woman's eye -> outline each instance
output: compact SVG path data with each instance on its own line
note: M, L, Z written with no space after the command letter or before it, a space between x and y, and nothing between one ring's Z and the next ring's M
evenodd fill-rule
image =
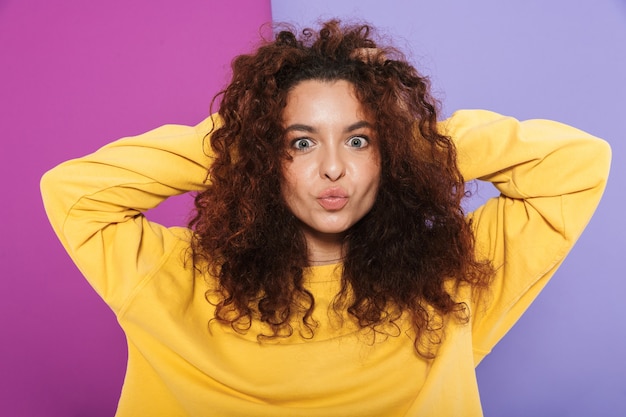
M369 142L367 138L359 136L354 136L356 137L353 137L348 140L348 144L350 147L359 148L363 148L367 146L368 146Z
M292 147L296 149L297 150L306 150L310 148L313 144L311 140L304 138L300 138L302 139L297 139L292 142Z

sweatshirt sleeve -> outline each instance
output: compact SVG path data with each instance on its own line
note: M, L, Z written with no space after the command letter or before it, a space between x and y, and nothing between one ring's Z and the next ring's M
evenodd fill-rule
M611 155L608 143L579 130L556 122L544 120L518 121L489 111L458 111L444 123L446 133L454 140L457 147L459 167L466 180L476 179L490 182L500 191L500 196L489 200L469 215L476 238L476 248L479 257L489 259L496 270L490 289L473 295L471 304L473 345L476 366L515 323L549 280L583 231L601 198L607 180Z
M211 117L194 127L175 125L166 125L138 136L121 139L107 145L90 155L63 163L46 173L41 180L42 197L47 214L54 230L67 252L96 291L117 314L142 280L153 274L166 259L189 240L189 230L182 228L167 228L147 220L142 213L156 206L168 197L204 188L211 157L208 144L203 141L214 125Z

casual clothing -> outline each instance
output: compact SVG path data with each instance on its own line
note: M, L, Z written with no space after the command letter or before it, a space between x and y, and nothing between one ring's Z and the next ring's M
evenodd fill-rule
M326 312L340 285L341 265L314 266L305 271L307 286L316 299L314 316L321 324L309 341L296 334L287 339L258 342L259 322L245 335L210 320L215 311L204 295L216 279L200 274L189 261L190 230L179 227L167 228L147 220L142 213L172 195L202 189L211 157L208 145L202 141L212 125L211 117L195 127L168 125L136 137L121 139L85 157L64 163L47 173L42 181L45 206L56 233L78 267L116 315L128 339L128 367L117 416L325 416L478 416L482 414L474 368L518 319L554 273L583 230L602 195L608 172L610 149L605 142L573 128L543 119L522 122L490 112L473 110L457 112L440 126L456 143L460 168L466 180L478 179L491 182L502 192L471 214L478 254L491 260L497 271L490 291L478 295L462 288L456 296L470 307L471 319L468 325L449 320L435 359L429 361L415 354L412 338L405 334L372 340L372 333L360 329L348 318L342 322Z

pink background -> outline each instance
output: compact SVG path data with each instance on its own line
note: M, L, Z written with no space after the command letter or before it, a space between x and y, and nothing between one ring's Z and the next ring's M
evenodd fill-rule
M218 1L196 0L126 0L90 1L0 0L0 109L2 201L0 205L2 224L0 300L0 415L15 417L67 416L113 416L125 370L126 345L113 315L85 282L62 249L45 218L39 194L39 179L43 172L61 161L87 153L118 137L139 133L165 123L195 124L208 114L211 97L227 82L231 57L254 48L261 25L271 20L269 2L253 0ZM185 224L188 199L183 199L160 209L153 217L169 223Z
M477 370L486 416L626 416L626 315L623 305L626 276L621 262L626 254L626 229L622 213L626 174L626 116L626 5L623 0L572 2L567 0L512 2L493 0L431 2L402 0L387 1L281 0L269 0L150 0L91 2L84 1L0 0L0 177L3 181L4 196L0 205L1 259L0 297L0 414L10 416L111 416L114 412L124 372L126 353L124 338L111 313L80 276L53 234L44 216L37 185L42 173L59 162L86 153L118 137L139 133L165 123L193 124L207 115L210 99L227 80L229 62L234 55L254 48L260 25L272 19L308 25L319 17L339 16L366 19L387 30L402 48L413 50L413 61L433 77L436 93L444 99L446 114L463 107L487 108L522 118L543 117L567 122L611 141L614 153L613 173L604 199L583 237L554 279L525 316ZM182 196L151 213L152 218L168 224L185 224L188 200ZM481 188L482 197L491 192Z

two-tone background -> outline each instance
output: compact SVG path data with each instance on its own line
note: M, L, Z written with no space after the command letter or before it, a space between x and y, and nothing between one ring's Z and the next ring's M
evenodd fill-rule
M486 416L626 416L626 200L626 0L569 1L453 0L438 1L380 0L124 0L90 1L0 0L0 416L23 417L105 417L114 413L124 373L126 346L114 317L86 283L63 250L46 221L37 184L42 173L63 160L83 155L119 137L136 134L166 123L194 124L207 115L211 97L227 82L231 57L255 48L263 22L285 21L304 26L329 17L369 21L393 38L423 72L431 76L436 95L443 101L446 116L460 108L486 108L523 119L540 117L562 121L609 140L615 156L607 192L593 220L566 262L524 317L477 369ZM183 196L161 206L150 216L167 224L185 224L190 200Z

